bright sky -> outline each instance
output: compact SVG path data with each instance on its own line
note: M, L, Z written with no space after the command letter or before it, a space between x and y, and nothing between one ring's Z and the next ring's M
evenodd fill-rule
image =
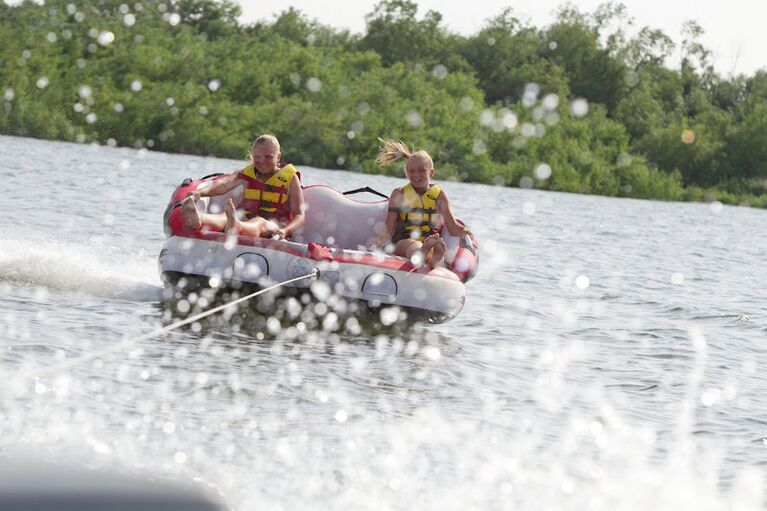
M681 41L680 28L685 20L696 20L706 30L701 42L714 53L712 59L718 72L727 75L742 73L751 75L758 69L767 67L767 31L764 24L767 17L767 0L621 0L638 28L645 26L661 29L679 45ZM559 0L471 0L466 1L446 0L415 0L419 7L419 19L430 9L443 14L443 22L448 29L466 35L476 33L482 26L485 20L498 14L510 5L518 17L528 19L535 27L542 27L553 22L553 12L566 2ZM242 21L248 23L260 20L271 20L273 16L292 6L324 24L361 33L365 28L364 16L372 11L378 0L281 0L277 1L235 0L243 9ZM576 4L582 12L592 12L605 0L577 0Z

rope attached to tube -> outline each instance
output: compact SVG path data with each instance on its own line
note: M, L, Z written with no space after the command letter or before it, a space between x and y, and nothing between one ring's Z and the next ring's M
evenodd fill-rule
M121 341L108 347L39 371L31 371L27 374L20 374L13 376L5 381L11 381L38 378L42 376L66 370L117 350L125 346L141 342L190 324L228 308L290 283L314 277L318 272L314 268L310 273L290 279L257 291L245 296L218 306L167 326L159 328L151 332L136 337Z

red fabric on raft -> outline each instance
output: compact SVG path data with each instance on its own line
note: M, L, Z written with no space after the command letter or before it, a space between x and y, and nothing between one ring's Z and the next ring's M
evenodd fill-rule
M311 259L316 260L332 261L333 257L332 252L330 248L318 243L312 242L308 244L308 254Z
M476 264L476 254L467 248L464 247L460 247L457 252L454 260L450 268L459 278L461 281L465 282L473 270Z
M183 217L181 207L177 207L171 211L168 220L171 231L174 235L178 233L185 230L185 221Z
M176 188L171 197L170 204L172 206L178 204L191 194L204 181L200 180L194 180L189 182L186 186L181 185ZM171 210L167 218L168 226L173 234L188 230L182 214L182 209L180 205Z

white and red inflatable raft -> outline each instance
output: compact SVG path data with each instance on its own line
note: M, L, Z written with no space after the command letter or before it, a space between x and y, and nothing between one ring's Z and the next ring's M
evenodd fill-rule
M315 277L294 282L290 286L296 288L308 288L317 280L327 283L329 290L346 299L362 301L373 307L398 306L410 317L433 322L443 322L459 313L465 301L465 282L473 277L478 267L477 243L473 236L455 237L442 230L448 249L444 265L434 268L414 265L409 259L369 249L370 243L387 214L388 202L385 198L367 202L352 198L351 194L364 191L387 197L368 188L344 193L324 185L312 185L303 189L307 209L305 226L287 241L243 236L228 240L225 233L188 229L181 214L181 201L196 189L205 187L223 175L213 175L197 180L186 179L174 192L163 217L167 239L159 257L159 268L164 281L182 291L200 286L225 288L264 287L315 272ZM197 203L198 211L221 212L227 199L231 197L236 204L242 197L242 189L238 188L225 195L204 198Z

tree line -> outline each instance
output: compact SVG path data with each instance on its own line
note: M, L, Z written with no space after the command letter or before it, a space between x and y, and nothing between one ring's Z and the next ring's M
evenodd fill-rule
M268 22L240 23L240 6L227 0L47 0L41 4L28 0L13 6L0 1L0 134L148 148L162 151L242 158L255 134L269 131L280 138L285 156L294 163L364 172L396 172L374 166L379 137L402 139L433 154L439 178L582 193L669 200L710 200L767 207L767 72L725 77L713 70L710 52L699 41L704 30L694 22L686 22L680 44L652 26L635 30L623 4L610 2L587 14L570 5L560 8L553 23L540 29L507 10L488 20L476 34L465 36L446 30L437 11L419 15L417 4L408 0L382 0L366 17L366 30L360 35L321 24L290 8Z

